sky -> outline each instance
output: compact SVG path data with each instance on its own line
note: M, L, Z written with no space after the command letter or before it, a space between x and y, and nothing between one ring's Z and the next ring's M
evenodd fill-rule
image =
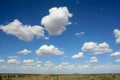
M0 0L0 73L21 73L44 74L71 74L78 73L83 74L106 73L120 73L120 4L120 0Z

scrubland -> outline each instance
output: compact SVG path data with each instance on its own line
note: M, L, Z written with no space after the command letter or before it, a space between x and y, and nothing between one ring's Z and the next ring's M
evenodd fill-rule
M120 74L0 74L0 80L120 80Z

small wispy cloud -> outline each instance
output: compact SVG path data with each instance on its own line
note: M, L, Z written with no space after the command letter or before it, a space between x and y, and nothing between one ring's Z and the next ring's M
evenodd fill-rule
M67 58L69 58L69 56L68 55L65 55L61 58L59 59L64 60Z
M9 59L19 59L21 57L17 56L8 56Z
M0 59L0 63L2 63L6 61L4 59Z
M74 34L77 36L80 36L85 34L85 32L79 32Z
M32 52L31 50L25 49L20 51L17 53L20 54L26 55Z
M20 61L17 59L9 59L7 62L10 64L18 64Z
M118 59L114 61L117 63L120 63L120 59Z
M34 62L34 60L32 59L27 59L23 60L23 63L28 64L30 64Z
M44 37L45 40L49 40L49 37L47 36Z
M98 61L97 57L91 57L90 60L91 63L98 62Z

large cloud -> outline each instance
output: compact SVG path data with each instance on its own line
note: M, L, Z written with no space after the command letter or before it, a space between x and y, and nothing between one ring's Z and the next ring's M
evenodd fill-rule
M35 37L39 38L44 37L44 30L41 26L35 25L36 26L27 25L23 25L20 21L16 19L17 20L13 20L15 21L8 23L10 24L4 25L0 25L0 29L4 31L4 32L8 34L13 35L24 41L29 41L33 40L34 36Z
M58 35L62 34L62 32L66 30L66 27L64 27L72 22L69 22L69 18L72 17L72 14L68 12L70 11L66 8L68 7L58 7L60 8L55 7L50 9L49 10L49 15L46 16L42 18L41 23L41 24L45 26L46 29L50 35Z
M120 43L120 30L116 29L114 29L114 34L116 38L116 43Z
M82 48L83 51L91 52L96 54L100 54L108 52L112 52L112 49L109 48L109 44L105 43L107 42L99 43L99 44L95 42L85 42Z
M64 54L64 52L59 50L58 48L53 45L47 46L49 45L42 45L37 51L36 49L36 54L40 56L45 56L56 55L60 55Z
M120 52L115 52L110 55L113 56L120 57Z
M25 49L18 52L20 54L26 55L32 52L33 51L27 50L29 49Z
M83 53L81 52L79 52L79 53L72 56L73 59L78 59L83 57Z

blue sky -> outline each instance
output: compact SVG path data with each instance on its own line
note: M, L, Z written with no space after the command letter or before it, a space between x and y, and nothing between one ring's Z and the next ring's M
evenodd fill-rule
M44 1L36 0L25 0L27 1L21 0L18 1L14 0L9 1L7 0L1 0L0 3L0 73L37 73L44 74L44 73L48 74L52 73L59 74L70 73L68 74L75 73L82 73L80 74L87 73L85 74L92 73L120 73L120 9L119 0L42 0Z

